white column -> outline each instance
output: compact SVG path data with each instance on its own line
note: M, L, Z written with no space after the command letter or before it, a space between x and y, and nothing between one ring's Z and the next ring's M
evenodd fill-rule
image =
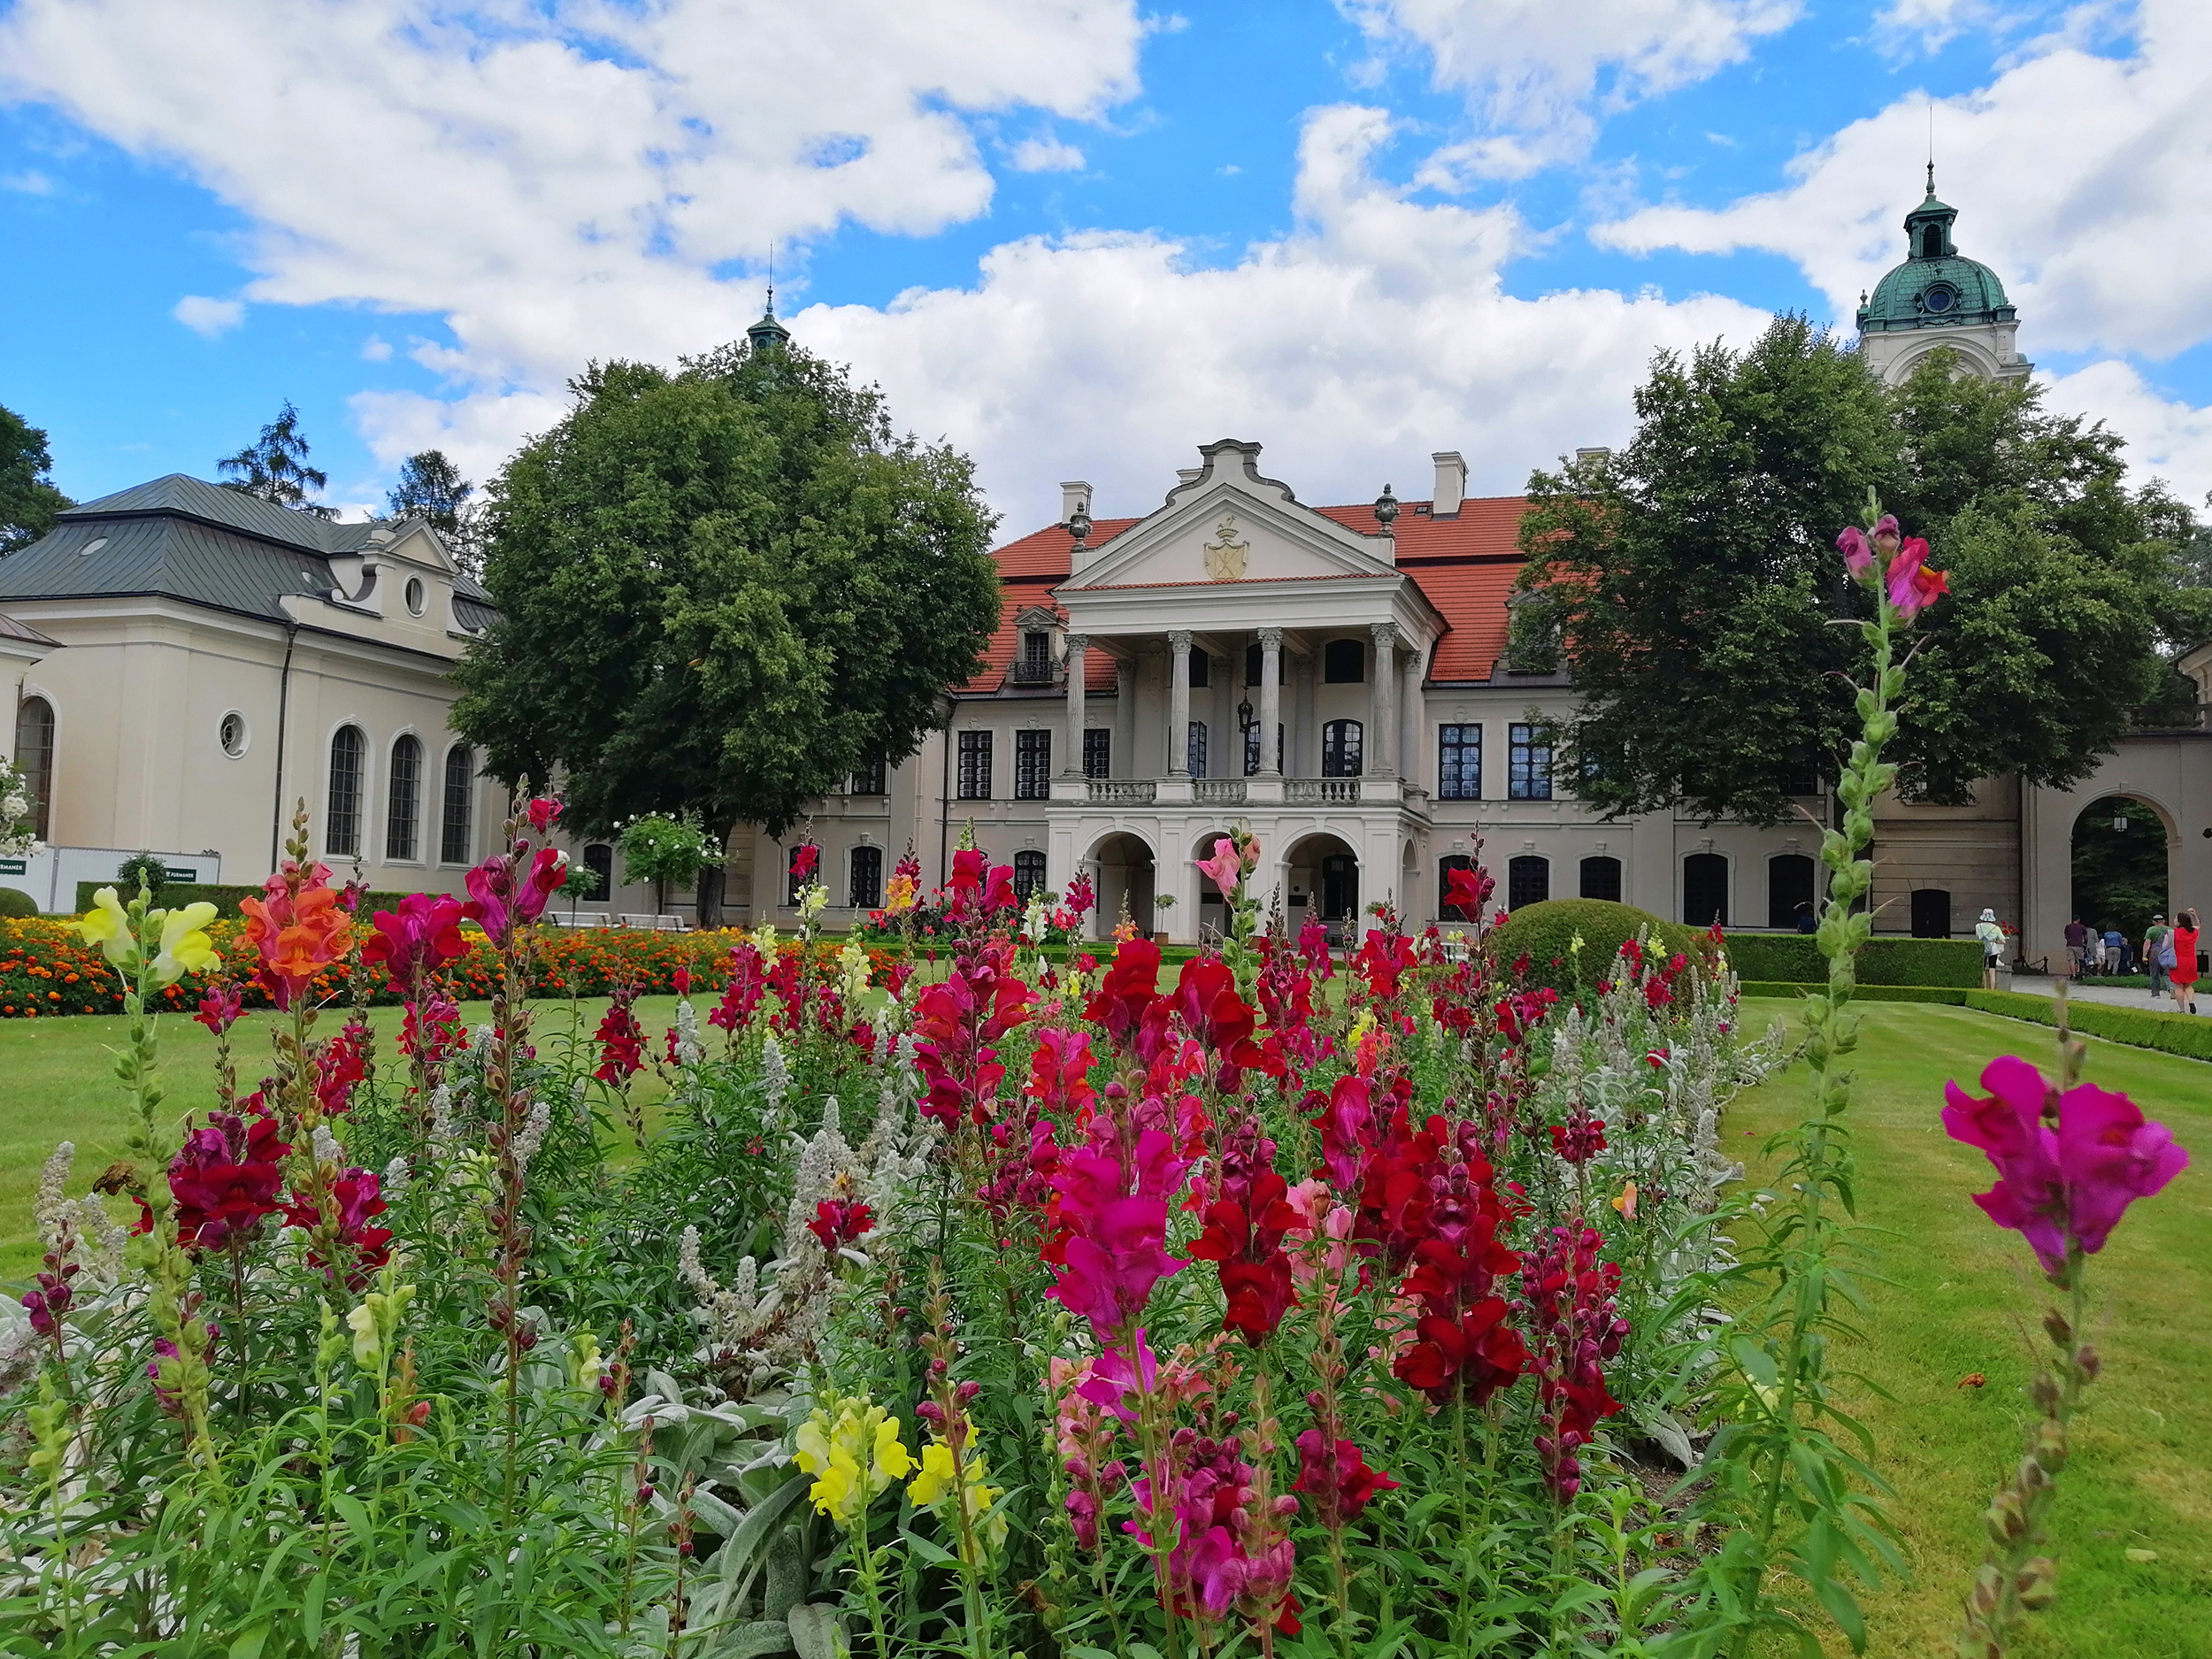
M1425 753L1425 726L1422 693L1423 654L1417 649L1409 654L1402 669L1403 679L1400 708L1401 746L1399 757L1401 772L1432 789L1425 780L1432 774Z
M1293 775L1306 778L1319 777L1319 740L1315 686L1315 657L1310 652L1296 660L1296 728L1292 734Z
M1190 716L1190 693L1189 674L1192 633L1178 629L1168 634L1171 652L1167 739L1167 777L1184 778L1188 776L1188 729Z
M1061 772L1064 777L1075 778L1082 776L1086 722L1086 653L1088 642L1087 635L1071 633L1067 637L1066 691L1067 751Z
M1262 651L1261 694L1258 718L1260 727L1260 750L1258 776L1272 777L1279 774L1277 733L1281 722L1280 657L1283 631L1278 627L1263 627L1257 631Z
M1368 726L1365 773L1379 779L1397 776L1397 734L1395 727L1396 632L1394 625L1386 623L1372 626L1373 659L1371 668L1371 716Z

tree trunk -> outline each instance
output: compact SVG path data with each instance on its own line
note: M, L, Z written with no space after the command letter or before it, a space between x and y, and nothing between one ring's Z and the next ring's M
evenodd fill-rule
M697 926L702 929L718 929L723 926L724 896L726 864L718 862L703 867L697 879L696 891Z

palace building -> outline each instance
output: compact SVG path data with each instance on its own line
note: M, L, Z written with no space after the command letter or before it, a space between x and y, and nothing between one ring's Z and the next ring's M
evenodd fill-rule
M1120 911L1177 940L1220 926L1221 905L1194 864L1233 822L1250 825L1263 847L1260 883L1294 928L1310 916L1350 927L1377 901L1417 926L1439 917L1449 870L1480 857L1508 908L1569 895L1618 899L1695 925L1788 929L1812 898L1832 779L1800 780L1801 820L1768 827L1659 813L1608 820L1581 804L1555 765L1549 733L1575 696L1563 674L1520 672L1507 648L1525 499L1469 496L1463 455L1436 452L1426 498L1311 505L1263 467L1258 442L1209 442L1145 511L1094 501L1088 483L1064 483L1061 519L999 547L1002 620L977 674L946 695L946 721L916 755L855 777L777 841L748 827L732 837L726 892L733 920L794 920L790 860L803 840L819 843L836 926L878 907L895 863L910 847L935 884L965 830L1027 890L1093 878L1103 933ZM31 776L50 851L0 866L0 881L66 910L78 880L111 879L123 854L150 849L201 880L257 881L268 868L294 797L309 799L324 856L381 887L451 891L495 837L504 803L449 724L451 664L496 613L425 523L334 524L178 475L71 510L49 536L0 564L0 671L13 678L14 718L0 729ZM1929 936L1965 935L1985 906L2023 931L2029 956L2062 956L2074 826L2090 803L2115 795L2142 802L2168 835L2170 902L2212 907L2212 730L2134 733L2075 790L1985 779L1961 808L1886 800L1878 814L1878 927ZM1935 197L1906 215L1907 254L1860 308L1858 350L1870 371L1893 385L1939 347L1966 373L2024 377L2016 313L1994 273L1956 251L1957 211ZM581 908L611 916L653 910L648 889L621 887L611 845L588 840L570 849L600 880ZM2178 659L2212 703L2212 643ZM757 351L788 338L771 313L749 331Z

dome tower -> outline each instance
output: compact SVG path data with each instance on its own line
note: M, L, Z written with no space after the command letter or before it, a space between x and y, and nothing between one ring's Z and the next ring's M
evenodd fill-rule
M1936 198L1932 163L1929 163L1926 196L1903 220L1909 241L1907 260L1886 273L1858 310L1859 351L1870 372L1887 386L1900 384L1931 350L1947 347L1955 352L1964 370L1988 379L2023 379L2033 366L2016 350L2016 313L1996 274L1986 266L1957 252L1952 233L1958 211Z

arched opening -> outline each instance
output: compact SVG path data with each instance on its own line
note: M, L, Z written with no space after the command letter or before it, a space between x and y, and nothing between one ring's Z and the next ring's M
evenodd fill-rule
M51 803L55 766L55 715L51 704L42 696L27 696L17 710L14 753L16 766L23 772L30 797L30 815L34 837L42 842L51 839Z
M459 865L470 862L472 793L474 768L472 750L466 745L455 745L445 758L441 830L441 863Z
M1438 912L1440 919L1446 924L1469 924L1476 919L1463 908L1448 902L1454 872L1472 871L1474 864L1471 856L1464 854L1452 854L1441 858L1439 866Z
M1912 890L1909 895L1909 917L1912 937L1928 939L1948 939L1952 933L1952 894L1947 889L1924 887Z
M395 741L390 755L388 772L386 858L390 862L414 862L419 855L419 821L423 764L423 746L418 737L404 733Z
M1622 866L1620 859L1606 855L1599 855L1583 858L1579 865L1579 897L1618 902L1622 899Z
M1728 862L1725 856L1713 852L1689 855L1683 862L1681 918L1686 924L1701 927L1727 925L1726 904L1728 884Z
M1294 938L1308 918L1318 918L1329 926L1332 939L1340 942L1353 936L1357 929L1362 899L1359 859L1349 844L1333 834L1319 832L1295 841L1286 855L1288 886L1286 908L1286 925Z
M1515 912L1531 904L1545 902L1550 898L1550 864L1548 859L1538 855L1525 854L1510 859L1508 868L1508 910Z
M2071 837L2071 912L2096 933L2116 929L2129 942L2139 943L2154 914L2171 916L2170 858L2173 839L2162 811L2139 797L2115 795L2094 801L2077 817Z
M1094 925L1100 937L1107 936L1123 917L1133 921L1141 933L1147 934L1164 925L1154 906L1156 872L1152 849L1140 836L1125 832L1117 832L1102 838L1085 863L1094 871L1098 905Z
M856 910L872 910L883 903L883 849L874 845L856 845L849 852L848 906Z
M1018 898L1025 904L1034 895L1045 890L1047 875L1046 855L1033 849L1016 852L1012 863L1014 888Z
M576 895L580 902L606 902L611 896L613 884L613 847L607 842L588 843L583 849L582 861L590 880Z
M1798 930L1801 917L1812 915L1815 895L1815 864L1809 855L1785 854L1772 856L1768 860L1768 927L1778 930Z

